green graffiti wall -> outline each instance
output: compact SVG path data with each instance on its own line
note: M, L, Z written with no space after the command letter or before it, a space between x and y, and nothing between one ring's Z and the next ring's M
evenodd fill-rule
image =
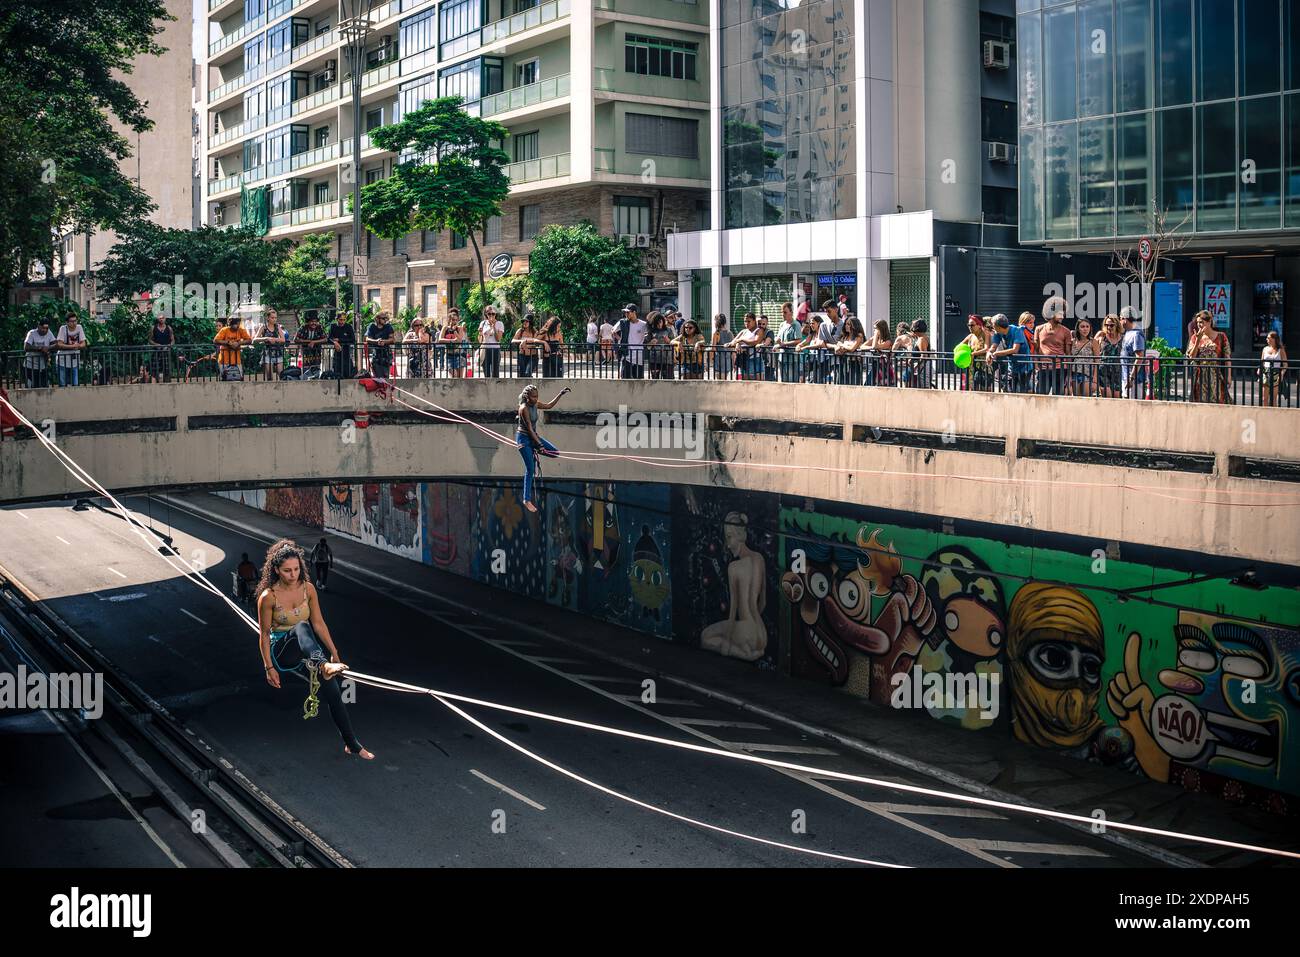
M1279 813L1298 813L1300 788L1300 588L1235 583L1230 560L1153 555L1134 546L1046 537L985 524L939 522L848 504L664 484L548 483L537 514L521 507L518 482L335 485L313 489L223 493L228 498L463 576L660 638L828 685L828 693L848 694L971 733L1012 735L1023 742Z

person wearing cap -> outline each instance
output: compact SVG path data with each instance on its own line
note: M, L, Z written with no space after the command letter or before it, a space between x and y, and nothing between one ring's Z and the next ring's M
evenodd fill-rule
M356 342L356 332L351 323L351 314L345 310L340 310L327 332L327 337L333 351L333 371L336 378L352 378L354 373L354 353Z
M1126 398L1143 398L1147 379L1145 352L1147 347L1147 343L1135 310L1132 306L1125 306L1121 311L1121 319L1124 331L1120 351L1123 388L1123 393Z
M1031 362L1028 338L1020 325L1013 326L1006 315L1000 313L993 317L994 330L991 347L987 353L986 363L992 368L996 365L1000 368L1003 391L1016 393L1027 392Z
M622 310L623 317L619 325L619 350L622 361L620 375L623 379L644 378L644 351L643 346L648 330L647 324L639 318L639 310L635 303L629 303Z
M505 332L504 325L499 318L495 306L489 305L483 309L483 318L479 325L478 334L480 346L480 361L484 377L497 378L500 373L500 344Z
M403 337L403 349L407 355L408 373L411 377L426 377L430 374L429 363L429 350L432 340L424 319L418 315L412 319L410 328Z

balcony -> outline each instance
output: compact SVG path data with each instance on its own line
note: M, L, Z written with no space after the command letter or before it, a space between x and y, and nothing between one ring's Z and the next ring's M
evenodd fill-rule
M690 158L657 156L642 154L620 154L613 148L594 148L593 167L595 172L623 176L643 177L646 173L645 160L653 161L656 179L665 182L679 180L697 180L706 185L710 177L707 157ZM693 185L688 182L680 185Z
M570 172L570 153L563 153L550 156L508 164L504 169L513 186L525 183L568 176Z
M289 227L294 227L336 218L341 215L339 201L331 200L324 203L309 206L270 215L270 228Z
M708 104L709 97L706 85L700 81L629 73L623 70L601 67L595 67L594 72L593 89L598 93L614 93L686 101L704 106Z
M561 75L485 97L464 106L466 112L484 118L493 116L558 99L568 96L570 91L570 74Z
M527 10L485 25L480 32L482 45L486 45L561 19L570 14L570 0L552 0Z
M709 5L703 2L693 4L678 2L674 0L594 0L593 7L598 14L614 14L619 13L641 17L647 17L692 24L708 25Z

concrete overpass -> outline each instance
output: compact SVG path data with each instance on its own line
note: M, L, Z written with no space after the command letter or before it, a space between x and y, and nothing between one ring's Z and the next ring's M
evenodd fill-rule
M575 391L544 419L543 433L564 450L663 456L689 463L690 448L615 448L601 442L600 414L628 410L682 414L659 437L689 447L696 415L705 426L702 456L729 464L662 469L627 461L546 461L546 478L603 481L655 481L767 491L1008 525L1274 563L1300 565L1300 420L1294 410L1098 399L952 393L943 391L747 382L581 380L540 382L544 400L567 384ZM463 425L437 422L366 392L356 381L155 384L16 391L13 402L106 486L121 492L354 481L520 476L518 453ZM30 436L0 443L0 501L23 502L84 494L84 489ZM502 433L511 433L519 380L400 380L400 386ZM369 412L369 428L354 429L358 411ZM817 469L753 468L755 464L813 466ZM1208 497L1237 504L1207 504Z

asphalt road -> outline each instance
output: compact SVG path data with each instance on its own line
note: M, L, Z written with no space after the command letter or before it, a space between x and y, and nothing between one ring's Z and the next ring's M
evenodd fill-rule
M374 763L346 757L325 708L312 722L300 717L305 686L291 681L279 692L264 684L255 638L224 604L174 573L117 518L97 510L76 512L63 502L0 509L1 564L260 786L353 863L363 866L856 866L810 852L916 867L1124 867L1152 862L1055 822L760 767L490 711L469 708L483 723L548 760L652 806L796 849L773 847L665 817L572 780L495 740L426 696L394 694L360 686L352 714L361 741L378 755ZM660 688L655 704L642 704L642 676L532 635L517 634L439 605L384 593L335 573L321 604L344 660L359 671L667 738L723 746L825 768L934 787L932 781L689 693ZM259 559L263 543L179 511L170 515L181 554L203 559L212 580L225 589L243 551ZM58 831L56 811L71 799L54 774L28 797L28 811ZM3 838L0 864L64 863L41 857L40 841L13 845ZM47 734L22 742L27 761L39 750L65 762L67 742ZM102 824L78 819L78 829L136 826L117 817ZM143 838L155 851L140 850L138 863L158 863L156 841ZM0 735L25 733L0 725Z

